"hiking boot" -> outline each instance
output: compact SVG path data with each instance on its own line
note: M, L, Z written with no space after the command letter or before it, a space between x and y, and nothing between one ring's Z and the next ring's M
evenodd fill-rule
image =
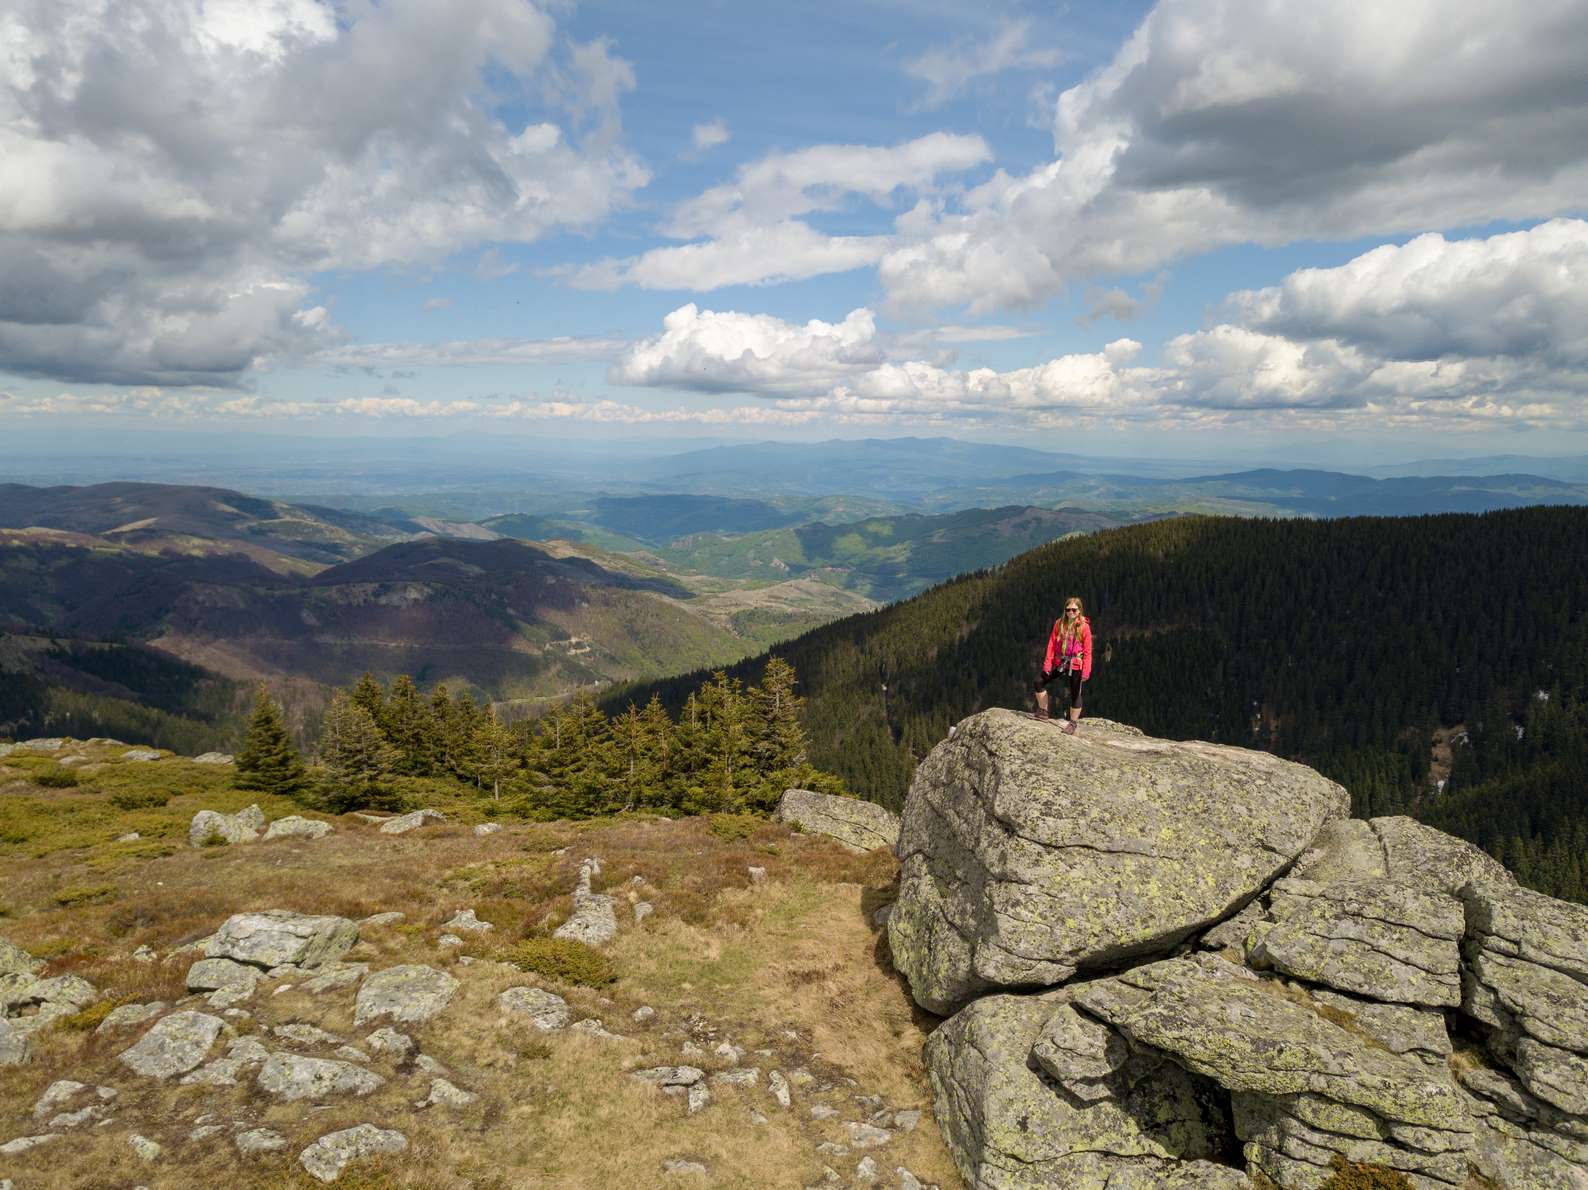
M1075 721L1071 720L1067 720L1063 727L1064 733L1074 735L1077 731L1077 725Z
M1042 720L1046 720L1051 717L1048 709L1040 705L1038 705L1033 713L1035 718Z

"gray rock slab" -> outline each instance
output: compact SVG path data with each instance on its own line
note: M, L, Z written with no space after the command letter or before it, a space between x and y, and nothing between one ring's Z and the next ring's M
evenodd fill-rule
M520 986L507 989L498 996L497 1001L500 1010L512 1016L522 1016L537 1029L551 1031L565 1027L570 1021L570 1011L565 999L544 989L530 986Z
M287 1139L269 1128L254 1128L237 1134L234 1138L234 1143L239 1153L245 1157L278 1151L287 1147Z
M191 846L198 847L205 846L216 838L227 844L256 841L266 822L263 813L256 804L232 814L225 814L211 810L202 810L195 815L190 824L189 841Z
M189 991L206 992L236 986L244 986L252 993L261 975L260 969L241 963L229 958L219 957L202 959L191 965L186 977L186 986Z
M459 986L458 980L446 973L424 965L401 965L375 972L365 979L356 997L354 1023L359 1026L382 1017L401 1023L422 1023L429 1020L447 1007Z
M206 944L204 952L207 957L222 957L267 969L289 964L304 968L314 968L341 958L358 940L358 926L347 918L325 915L306 915L285 910L274 909L258 912L237 914L227 920Z
M355 1063L279 1052L270 1056L261 1067L256 1080L258 1086L269 1095L285 1101L320 1100L336 1097L368 1095L385 1083L385 1079Z
M215 751L210 751L192 757L192 763L208 765L229 765L234 763L233 755Z
M311 839L319 839L333 832L333 827L327 822L294 815L281 818L270 823L264 834L264 841L287 837L301 837Z
M612 941L618 931L614 899L611 895L576 890L574 897L574 910L571 916L553 932L555 937L579 941L594 947L601 947Z
M1064 1092L1069 1079L1092 1080L1098 1067L1095 1053L1085 1053L1076 1072L1061 1066L1062 1083L1029 1059L1049 1017L1069 1004L1069 989L1037 996L995 995L980 999L937 1028L928 1039L925 1054L938 1122L945 1142L967 1184L980 1190L1031 1190L1059 1186L1205 1187L1216 1190L1251 1187L1242 1172L1212 1163L1230 1144L1229 1120L1218 1113L1219 1096L1210 1093L1205 1082L1156 1054L1134 1059L1112 1075L1111 1094L1087 1102Z
M186 1073L202 1063L226 1024L220 1017L194 1011L180 1011L162 1018L154 1025L130 1048L119 1055L121 1063L137 1074L150 1078L165 1079Z
M299 1160L305 1171L322 1183L334 1183L352 1162L368 1157L399 1154L408 1148L408 1140L397 1130L381 1129L372 1124L364 1123L354 1127L327 1134L321 1137L300 1153Z
M32 977L45 966L44 961L36 958L7 940L0 937L0 975L16 975Z
M836 796L803 789L788 789L781 797L775 815L778 821L795 825L805 832L828 836L860 852L882 847L892 848L897 845L900 828L899 817L882 806L857 798Z
M1305 994L1252 976L1216 957L1200 956L1156 962L1114 977L1077 986L1073 995L1076 1005L1120 1031L1135 1044L1162 1050L1181 1064L1231 1090L1277 1096L1309 1093L1366 1109L1389 1121L1428 1128L1471 1132L1464 1102L1449 1080L1328 1018Z
M0 1017L0 1067L16 1066L26 1064L31 1056L31 1044L27 1034L10 1021Z
M990 989L1058 984L1085 968L1166 953L1190 935L1214 925L1250 900L1301 854L1324 824L1349 812L1349 797L1341 787L1306 768L1257 751L1208 744L1155 740L1098 720L1074 736L1012 711L990 710L968 718L919 765L904 808L900 837L901 889L887 925L892 958L921 1006L944 1015Z
M1465 927L1462 903L1447 894L1423 891L1385 879L1324 883L1288 878L1273 885L1267 913L1273 924L1258 926L1248 935L1246 957L1252 966L1275 969L1298 978L1381 1000L1432 1006L1455 1006L1461 1002L1460 943Z
M407 833L433 822L446 822L445 814L433 809L421 809L384 821L378 828L381 834L395 835Z

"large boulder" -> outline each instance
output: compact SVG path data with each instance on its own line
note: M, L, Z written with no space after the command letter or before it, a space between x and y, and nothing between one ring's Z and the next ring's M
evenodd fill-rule
M1212 1163L1231 1144L1229 1114L1208 1082L1153 1053L1134 1054L1115 1030L1074 1012L1068 990L1036 996L996 995L982 998L931 1033L925 1053L940 1130L968 1184L978 1190L1029 1190L1057 1186L1172 1188L1176 1190L1245 1190L1253 1185L1241 1171Z
M778 821L796 825L805 832L829 836L856 850L866 851L881 847L894 848L899 840L900 818L882 806L856 798L831 795L803 789L787 789L780 800L775 816Z
M1282 1186L1308 1190L1326 1182L1335 1156L1400 1171L1416 1187L1464 1186L1474 1127L1468 1103L1446 1071L1391 1051L1364 1029L1324 1010L1301 989L1287 988L1211 955L1162 961L1075 988L1073 1003L1125 1036L1133 1045L1158 1051L1233 1094L1235 1132L1244 1142L1248 1161Z
M985 991L1059 984L1081 972L1168 953L1180 942L1242 908L1300 856L1324 824L1348 814L1350 798L1342 787L1303 766L1250 750L1202 743L1157 740L1107 721L1091 720L1075 736L1013 711L989 710L966 719L921 762L907 798L900 832L901 890L887 923L893 959L922 1007L946 1015Z
M300 914L285 910L274 909L258 912L237 914L228 919L206 943L204 954L210 958L225 958L267 969L284 965L313 969L341 958L358 940L358 926L349 919L337 916Z
M271 822L264 836L264 842L286 837L301 837L316 839L332 833L333 828L329 823L296 815L291 815Z
M211 810L202 810L195 815L190 824L189 841L191 846L200 847L218 843L231 844L255 841L265 825L265 816L256 804L230 815Z

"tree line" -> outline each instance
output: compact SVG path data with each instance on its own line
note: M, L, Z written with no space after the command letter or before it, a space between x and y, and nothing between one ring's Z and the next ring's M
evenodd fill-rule
M608 716L589 695L580 695L531 721L509 724L490 706L439 685L426 697L407 674L384 686L369 674L331 696L311 767L291 744L280 705L261 685L236 766L238 787L282 794L335 813L361 808L400 808L396 777L453 779L471 785L501 813L539 819L580 818L638 810L683 814L769 811L789 786L843 792L843 782L811 765L795 669L786 660L770 657L753 687L738 677L716 672L686 696L675 717L655 698Z

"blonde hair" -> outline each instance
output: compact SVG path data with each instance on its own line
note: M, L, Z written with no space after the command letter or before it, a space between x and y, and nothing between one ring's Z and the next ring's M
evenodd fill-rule
M1063 630L1061 636L1062 643L1066 646L1073 641L1078 634L1081 625L1085 619L1085 609L1083 600L1078 596L1070 596L1064 602L1066 607L1073 602L1078 608L1077 614L1073 623L1064 616L1062 611L1060 620Z

